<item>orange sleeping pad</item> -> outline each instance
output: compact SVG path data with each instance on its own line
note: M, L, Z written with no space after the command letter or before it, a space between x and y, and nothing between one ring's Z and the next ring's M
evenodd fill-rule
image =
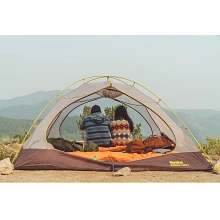
M126 146L117 146L115 147L108 147L110 148L103 147L99 147L99 151L97 152L79 152L81 151L74 152L70 152L67 154L74 155L84 157L91 159L97 158L97 160L104 161L124 162L127 162L149 158L162 155L163 154L161 154L150 152L146 154L126 153L120 152L126 150Z

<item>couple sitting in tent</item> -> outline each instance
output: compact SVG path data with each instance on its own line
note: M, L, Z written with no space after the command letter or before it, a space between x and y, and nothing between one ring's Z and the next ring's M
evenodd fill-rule
M85 141L86 143L90 141L98 145L99 146L105 147L116 146L124 146L128 144L132 139L132 135L133 129L134 127L133 122L129 116L125 107L123 106L119 106L116 108L114 120L113 121L109 121L109 119L103 114L102 114L100 106L96 105L94 105L91 109L91 115L85 118L82 122L80 126L80 130L85 130Z

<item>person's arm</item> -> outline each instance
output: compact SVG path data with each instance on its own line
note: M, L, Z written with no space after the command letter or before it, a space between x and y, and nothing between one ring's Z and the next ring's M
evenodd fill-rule
M110 121L107 116L105 116L105 120L109 121L108 122L108 126L110 132Z
M108 120L108 125L110 131L111 129L110 124L110 120Z

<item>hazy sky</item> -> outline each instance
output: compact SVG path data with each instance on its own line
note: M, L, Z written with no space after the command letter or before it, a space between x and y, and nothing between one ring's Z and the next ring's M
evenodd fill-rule
M198 108L215 109L220 109L220 37L215 36L128 36L123 36L0 36L0 99L7 99L28 94L41 90L52 90L56 89L61 90L73 82L82 78L95 75L112 75L125 77L140 83L147 87L153 91L173 108L177 108L194 109Z

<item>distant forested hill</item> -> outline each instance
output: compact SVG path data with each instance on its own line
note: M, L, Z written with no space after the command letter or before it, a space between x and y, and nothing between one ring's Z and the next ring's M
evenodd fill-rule
M0 109L0 116L9 118L22 119L36 119L36 118L41 112L43 108L47 105L48 101L41 101L40 103L31 105L20 105L7 107ZM42 118L43 117L48 113L51 108L49 108L42 114Z
M215 137L220 136L220 114L218 115L212 115L209 117L205 117L198 114L198 116L191 116L179 111L180 112L176 112L176 113L186 125L197 139L200 141L203 141L206 136ZM182 124L179 121L172 113L168 113L168 114L180 128L183 128ZM194 112L193 112L194 114L196 113Z
M25 119L16 119L0 117L0 137L4 137L8 136L11 137L17 134L22 135L24 135L30 128L34 121L35 120ZM67 117L67 118L64 122L61 127L61 133L64 137L72 139L74 138L78 138L80 134L77 135L78 131L78 126L77 128L76 120L80 120L79 119L78 115L73 117Z
M0 137L5 136L11 136L9 137L16 135L14 134L24 135L25 132L28 131L31 126L33 122L33 120L25 119L16 119L0 117Z

